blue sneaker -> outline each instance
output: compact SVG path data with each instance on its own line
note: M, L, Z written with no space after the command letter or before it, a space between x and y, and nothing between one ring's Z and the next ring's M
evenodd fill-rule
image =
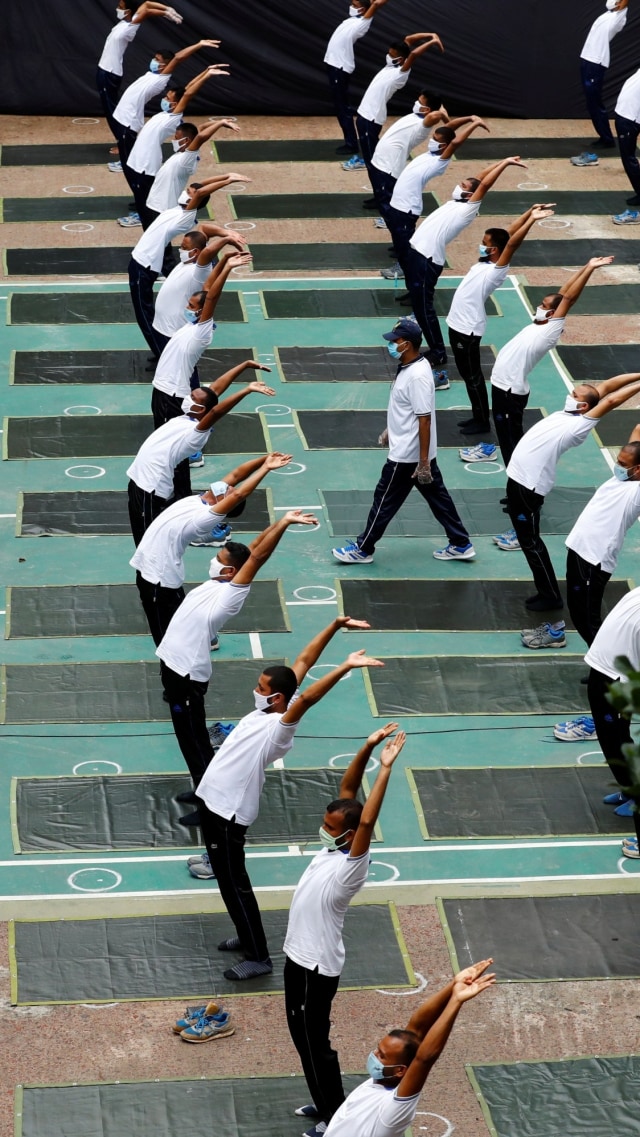
M374 559L372 555L363 553L355 542L341 548L333 548L332 553L335 559L343 563L349 564L366 563L372 563Z
M180 1032L180 1036L184 1041L192 1043L203 1043L216 1038L229 1036L235 1034L235 1029L231 1024L230 1013L224 1012L210 1015L206 1013L207 1007L204 1013Z
M617 225L626 225L640 223L640 211L631 209L627 209L619 215L614 215L612 218L613 223Z
M443 390L451 388L446 367L434 367L433 369L434 385L436 390Z
M366 168L366 164L360 155L354 155L349 159L342 163L342 169L346 171L354 171Z
M466 463L471 462L493 462L497 460L498 456L497 448L494 444L486 443L478 443L476 445L459 449L459 455L462 461Z
M189 457L189 462L190 468L199 468L204 466L204 459L202 451L198 451Z
M476 555L475 550L472 544L468 543L466 546L458 547L448 544L445 548L434 551L433 555L435 559L448 561L449 560L473 560Z
M229 537L232 530L231 526L225 523L219 523L212 530L209 538L191 542L190 545L193 547L220 547L224 545Z
M188 1006L185 1011L185 1017L176 1021L172 1028L174 1033L179 1034L185 1029L189 1027L206 1013L213 1017L220 1019L226 1016L225 1012L221 1011L220 1005L215 1002L211 1002L207 1004L202 1004L195 1006Z
M553 731L554 736L557 740L569 742L576 741L597 741L597 737L593 717L589 715L585 715L566 722L555 724Z
M621 817L630 817L634 815L635 811L635 805L633 799L628 799L613 810L615 814Z
M625 857L638 859L640 856L640 851L638 845L638 840L635 836L634 838L625 838L622 844L622 853Z
M579 155L571 157L570 161L572 165L581 167L584 166L597 166L599 163L599 159L597 154L590 152L584 152Z
M603 799L603 803L610 805L621 805L630 800L628 796L621 791L619 791L606 795Z

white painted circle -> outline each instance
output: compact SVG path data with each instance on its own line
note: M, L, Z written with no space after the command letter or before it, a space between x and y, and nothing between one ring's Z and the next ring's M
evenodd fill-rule
M553 230L563 230L572 226L574 222L564 219L552 217L540 220L537 224L541 227L544 227Z
M589 756L594 755L598 755L599 763L587 763L587 765L594 765L599 764L604 761L604 757L601 750L594 750L581 753L576 760L576 764L580 765L584 765L583 759Z
M94 125L98 124L100 120L98 118L88 117L78 117L72 119L72 125Z
M256 228L256 223L249 221L239 221L237 222L226 222L223 227L229 230L240 232L249 231Z
M115 871L107 868L88 868L75 871L68 878L67 883L77 891L94 893L110 891L122 884L122 875ZM85 883L78 883L78 878L82 878Z
M262 276L263 272L254 272L253 268L238 268L240 267L231 269L231 273L237 276L241 279L245 279Z
M80 776L85 776L78 773L84 767L90 767L87 774L100 774L105 772L101 767L109 767L109 769L117 774L122 774L122 767L118 764L114 762L106 760L91 760L78 763L72 769L73 775Z
M463 412L470 412L471 408L469 405L453 405L447 409Z
M263 412L265 416L269 415L273 417L285 416L292 413L291 407L281 404L260 404L254 408L255 412L258 413Z
M63 192L69 194L69 195L80 196L88 195L95 192L94 186L82 185L70 185L63 187Z
M391 996L399 996L401 997L414 996L423 992L428 985L428 980L417 970L414 974L418 980L418 985L407 990L399 991L395 990L391 991L383 989L377 989L376 993ZM422 1116L429 1116L425 1112Z
M497 460L491 462L477 463L464 463L465 469L466 471L478 474L486 473L488 474L502 472L504 469L503 465ZM485 468L491 466L490 470Z
M295 522L290 526L288 531L293 534L296 533L300 534L306 532L310 532L317 531L321 526L320 522L316 521L314 524L308 525L304 525L298 522Z
M454 1124L444 1117L435 1113L418 1111L415 1117L426 1117L435 1118L444 1124L446 1128L443 1133L435 1133L435 1127L428 1125L419 1125L419 1131L426 1131L432 1137L450 1137L455 1128Z
M232 193L241 193L246 192L246 183L231 183L233 184L227 187L227 192L231 194Z
M281 475L288 476L297 475L303 472L307 469L305 465L297 462L292 462L286 467L275 472Z
M317 664L306 673L308 677L315 681L322 676L318 672L334 671L340 664L326 663L324 664ZM340 682L351 678L351 670L347 674L341 677Z
M76 465L66 469L65 474L71 478L80 479L96 479L104 475L106 471L103 467L90 465ZM98 471L94 473L84 472L74 473L73 471Z
M81 415L87 412L95 412L95 415L99 415L103 413L99 407L91 405L72 405L64 409L64 414L70 417L76 417L77 415ZM89 417L95 417L93 414Z
M236 122L238 121L236 116L226 115L218 116L209 116L208 121L215 122L223 120Z
M89 223L69 223L61 226L62 230L71 233L81 234L93 231L95 227Z
M395 865L385 862L381 862L373 859L370 863L370 867L377 866L386 868L390 870L392 875L386 879L386 882L392 882L400 878L400 873L398 869ZM375 874L370 873L370 879L376 880Z
M296 599L303 601L325 600L329 601L337 599L337 591L327 586L319 585L310 585L308 586L302 586L294 590L293 594ZM307 593L312 593L312 595L304 595Z
M346 769L350 761L355 757L355 753L345 753L335 755L330 758L328 763L331 768L336 768L336 762L341 759L348 759L344 767L339 767ZM379 760L372 755L371 755L366 766L365 771L367 773L371 772L379 766Z
M630 870L626 867L633 858L627 858L623 856L618 859L618 870L621 874L626 875L638 875L637 873L629 871Z
M93 274L67 274L71 279L84 280L90 280L94 279Z
M533 181L525 182L527 181L518 184L517 188L521 190L544 190L549 188L547 183Z

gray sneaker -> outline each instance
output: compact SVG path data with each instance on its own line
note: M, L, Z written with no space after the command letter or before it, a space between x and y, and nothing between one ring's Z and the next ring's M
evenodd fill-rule
M404 279L404 273L398 261L396 261L393 265L387 268L380 270L380 275L385 279L391 280Z
M205 852L200 859L192 863L188 863L188 868L191 875L197 879L210 880L215 879L215 875L212 869L208 855Z
M555 631L549 624L544 624L530 632L525 632L521 633L521 638L523 646L531 649L552 648L561 648L566 646L566 639L563 627Z

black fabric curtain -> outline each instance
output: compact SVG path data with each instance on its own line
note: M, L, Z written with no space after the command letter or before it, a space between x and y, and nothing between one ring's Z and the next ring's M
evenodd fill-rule
M383 65L386 47L401 35L416 31L436 31L445 43L445 55L432 49L418 62L407 87L390 105L391 113L405 113L422 87L441 95L450 111L532 118L586 117L579 79L579 53L590 24L605 9L604 0L558 0L553 4L527 0L392 0L374 16L371 32L356 45L356 70L351 84L356 101L375 72ZM174 0L185 22L179 27L161 18L146 20L125 57L125 85L146 69L153 52L164 45L176 50L202 38L220 38L220 50L201 52L178 70L177 81L183 84L209 62L230 62L230 79L212 79L190 106L195 113L316 116L331 113L322 60L330 33L348 13L348 0L245 0ZM105 37L115 22L116 0L5 0L0 6L3 52L0 80L0 112L81 116L101 114L94 84L95 69ZM606 92L612 108L622 83L640 64L640 9L632 0L627 25L613 42Z

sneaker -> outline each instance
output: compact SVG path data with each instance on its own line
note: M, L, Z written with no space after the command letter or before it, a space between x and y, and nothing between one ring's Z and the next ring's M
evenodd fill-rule
M486 443L479 443L474 446L459 449L459 455L462 461L467 462L492 462L497 460L497 448L494 444Z
M623 817L632 817L635 812L635 805L633 799L626 799L628 800L622 803L614 809L614 813L618 816Z
M128 228L129 227L138 227L142 224L138 213L132 213L128 215L117 219L117 223L122 227Z
M521 638L532 635L541 631L544 629L551 629L556 632L561 630L565 632L566 628L564 620L562 620L552 624L548 621L546 621L534 628L526 628L521 630Z
M561 648L566 646L566 640L564 628L555 629L549 624L545 624L529 633L521 632L521 637L523 646L530 649L553 648Z
M188 864L188 869L191 875L196 879L207 880L215 879L215 875L211 867L210 861L207 853L203 853L200 859Z
M391 280L404 279L404 273L398 261L396 261L393 265L387 268L380 270L380 275L385 279Z
M187 865L197 864L203 861L203 858L208 854L204 853L200 853L202 854L192 855L187 858Z
M627 209L619 215L614 215L612 218L613 223L617 225L629 225L631 224L640 223L640 211L631 209Z
M190 542L191 547L220 547L224 545L230 535L232 530L231 526L225 523L219 523L212 530L209 538L197 541Z
M561 741L571 742L576 741L597 741L597 737L593 718L589 715L584 715L575 719L556 724L553 729L553 733L555 738Z
M603 803L610 805L620 805L630 800L628 796L621 791L619 791L606 795L603 799Z
M180 1036L184 1041L192 1043L203 1043L216 1038L225 1037L235 1034L235 1029L231 1024L230 1015L224 1011L221 1015L206 1015L206 1008L204 1013L181 1032Z
M638 846L638 838L629 838L624 841L622 845L622 853L625 857L638 859L640 856L640 852Z
M219 650L220 645L218 636L214 636L211 640L210 647L210 651L215 651Z
M309 1104L293 1110L295 1115L311 1119L316 1119L320 1117L319 1113L314 1104Z
M381 217L379 217L374 220L374 226L378 229L387 229L388 227L386 221Z
M569 158L572 165L581 167L584 166L597 166L599 163L598 154L587 152L583 152L581 155Z
M190 468L200 468L204 466L204 459L202 451L198 451L189 457L189 462Z
M343 563L349 564L362 563L372 563L374 559L372 555L363 553L355 542L344 547L332 549L332 553L335 559Z
M492 538L493 542L503 551L516 551L520 549L520 546L514 529L511 529L501 534L497 535Z
M433 552L433 558L440 560L473 560L476 555L473 544L469 543L465 546L459 547L449 544L445 548L437 550Z
M328 1127L325 1121L321 1120L314 1126L304 1132L302 1137L322 1137L326 1132Z
M442 367L435 367L433 370L434 385L436 390L445 390L450 388L450 384L447 369Z
M195 1006L187 1007L185 1011L185 1017L176 1021L172 1028L174 1034L178 1034L189 1027L196 1021L206 1013L212 1017L222 1018L225 1014L216 1002Z
M120 160L108 163L108 171L115 173L122 173L122 165Z
M355 153L351 158L341 164L344 171L356 171L366 168L366 164L361 156Z

